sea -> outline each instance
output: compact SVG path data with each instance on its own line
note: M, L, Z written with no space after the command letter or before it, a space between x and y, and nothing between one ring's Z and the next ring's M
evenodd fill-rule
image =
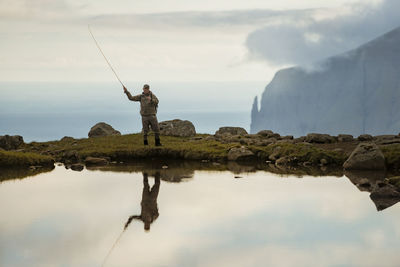
M119 82L0 82L0 135L22 135L25 142L57 140L65 136L80 138L87 137L90 128L99 122L105 122L123 134L136 133L141 132L141 121L139 104L128 100ZM152 92L159 98L158 120L162 121L175 119L188 120L194 124L197 133L203 133L214 134L221 126L233 126L242 127L249 131L251 121L250 114L253 101L255 96L261 94L266 83L262 81L242 82L202 82L158 82L150 83ZM140 94L144 82L136 81L124 84L132 94Z

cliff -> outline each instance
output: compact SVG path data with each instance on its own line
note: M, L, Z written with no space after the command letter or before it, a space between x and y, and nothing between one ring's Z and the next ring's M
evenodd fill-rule
M260 109L258 109L256 98L253 105L251 123L251 133L255 133L266 128L284 135L289 134L296 136L305 135L312 132L325 133L335 135L343 133L357 136L366 133L374 135L387 134L398 134L400 127L400 27L368 43L346 53L328 58L309 67L294 67L278 71L273 79L266 87L262 95Z

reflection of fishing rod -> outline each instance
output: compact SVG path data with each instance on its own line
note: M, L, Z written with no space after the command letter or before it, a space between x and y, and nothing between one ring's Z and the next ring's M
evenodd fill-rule
M113 251L116 245L117 245L126 229L127 229L133 218L138 217L136 216L131 216L128 220L124 227L123 231L120 234L110 249L108 253L103 261L102 265L101 265L102 267L106 265L105 264L112 251Z
M124 232L125 232L125 228L120 234L117 239L114 243L113 245L104 259L102 265L101 265L102 267L106 265L105 264L109 256L113 250L114 248L117 244L121 238Z
M116 77L123 87L125 87L119 78L117 74L106 57L103 52L95 38L90 28L90 25L88 25L88 29L96 45L106 61L108 65L115 75Z

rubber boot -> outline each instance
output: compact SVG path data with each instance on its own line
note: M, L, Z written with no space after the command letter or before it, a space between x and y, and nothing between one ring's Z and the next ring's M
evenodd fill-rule
M147 146L148 144L148 140L146 139L144 139L144 145Z
M155 138L155 146L162 146L161 142L160 144L160 139L159 138Z

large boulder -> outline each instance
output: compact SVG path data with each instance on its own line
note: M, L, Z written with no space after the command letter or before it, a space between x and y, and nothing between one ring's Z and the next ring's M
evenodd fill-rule
M23 138L23 137L18 135L12 136L6 135L4 136L0 136L0 148L2 148L5 150L14 150L24 143Z
M98 123L92 127L88 134L89 137L112 136L110 135L121 135L121 133L113 128L112 126L103 122L99 122L101 123Z
M246 135L248 134L246 130L244 128L240 127L220 127L218 131L217 130L215 134L216 136L227 135Z
M195 128L192 122L191 122L187 120L173 119L175 120L164 121L159 123L160 133L162 135L170 136L187 137L195 136L196 134Z
M349 170L385 170L385 159L383 154L376 144L372 143L360 143L354 150L346 161L343 165L344 169Z
M235 147L230 149L227 156L229 161L246 161L255 159L255 157L254 153L247 148L243 146L239 148Z

